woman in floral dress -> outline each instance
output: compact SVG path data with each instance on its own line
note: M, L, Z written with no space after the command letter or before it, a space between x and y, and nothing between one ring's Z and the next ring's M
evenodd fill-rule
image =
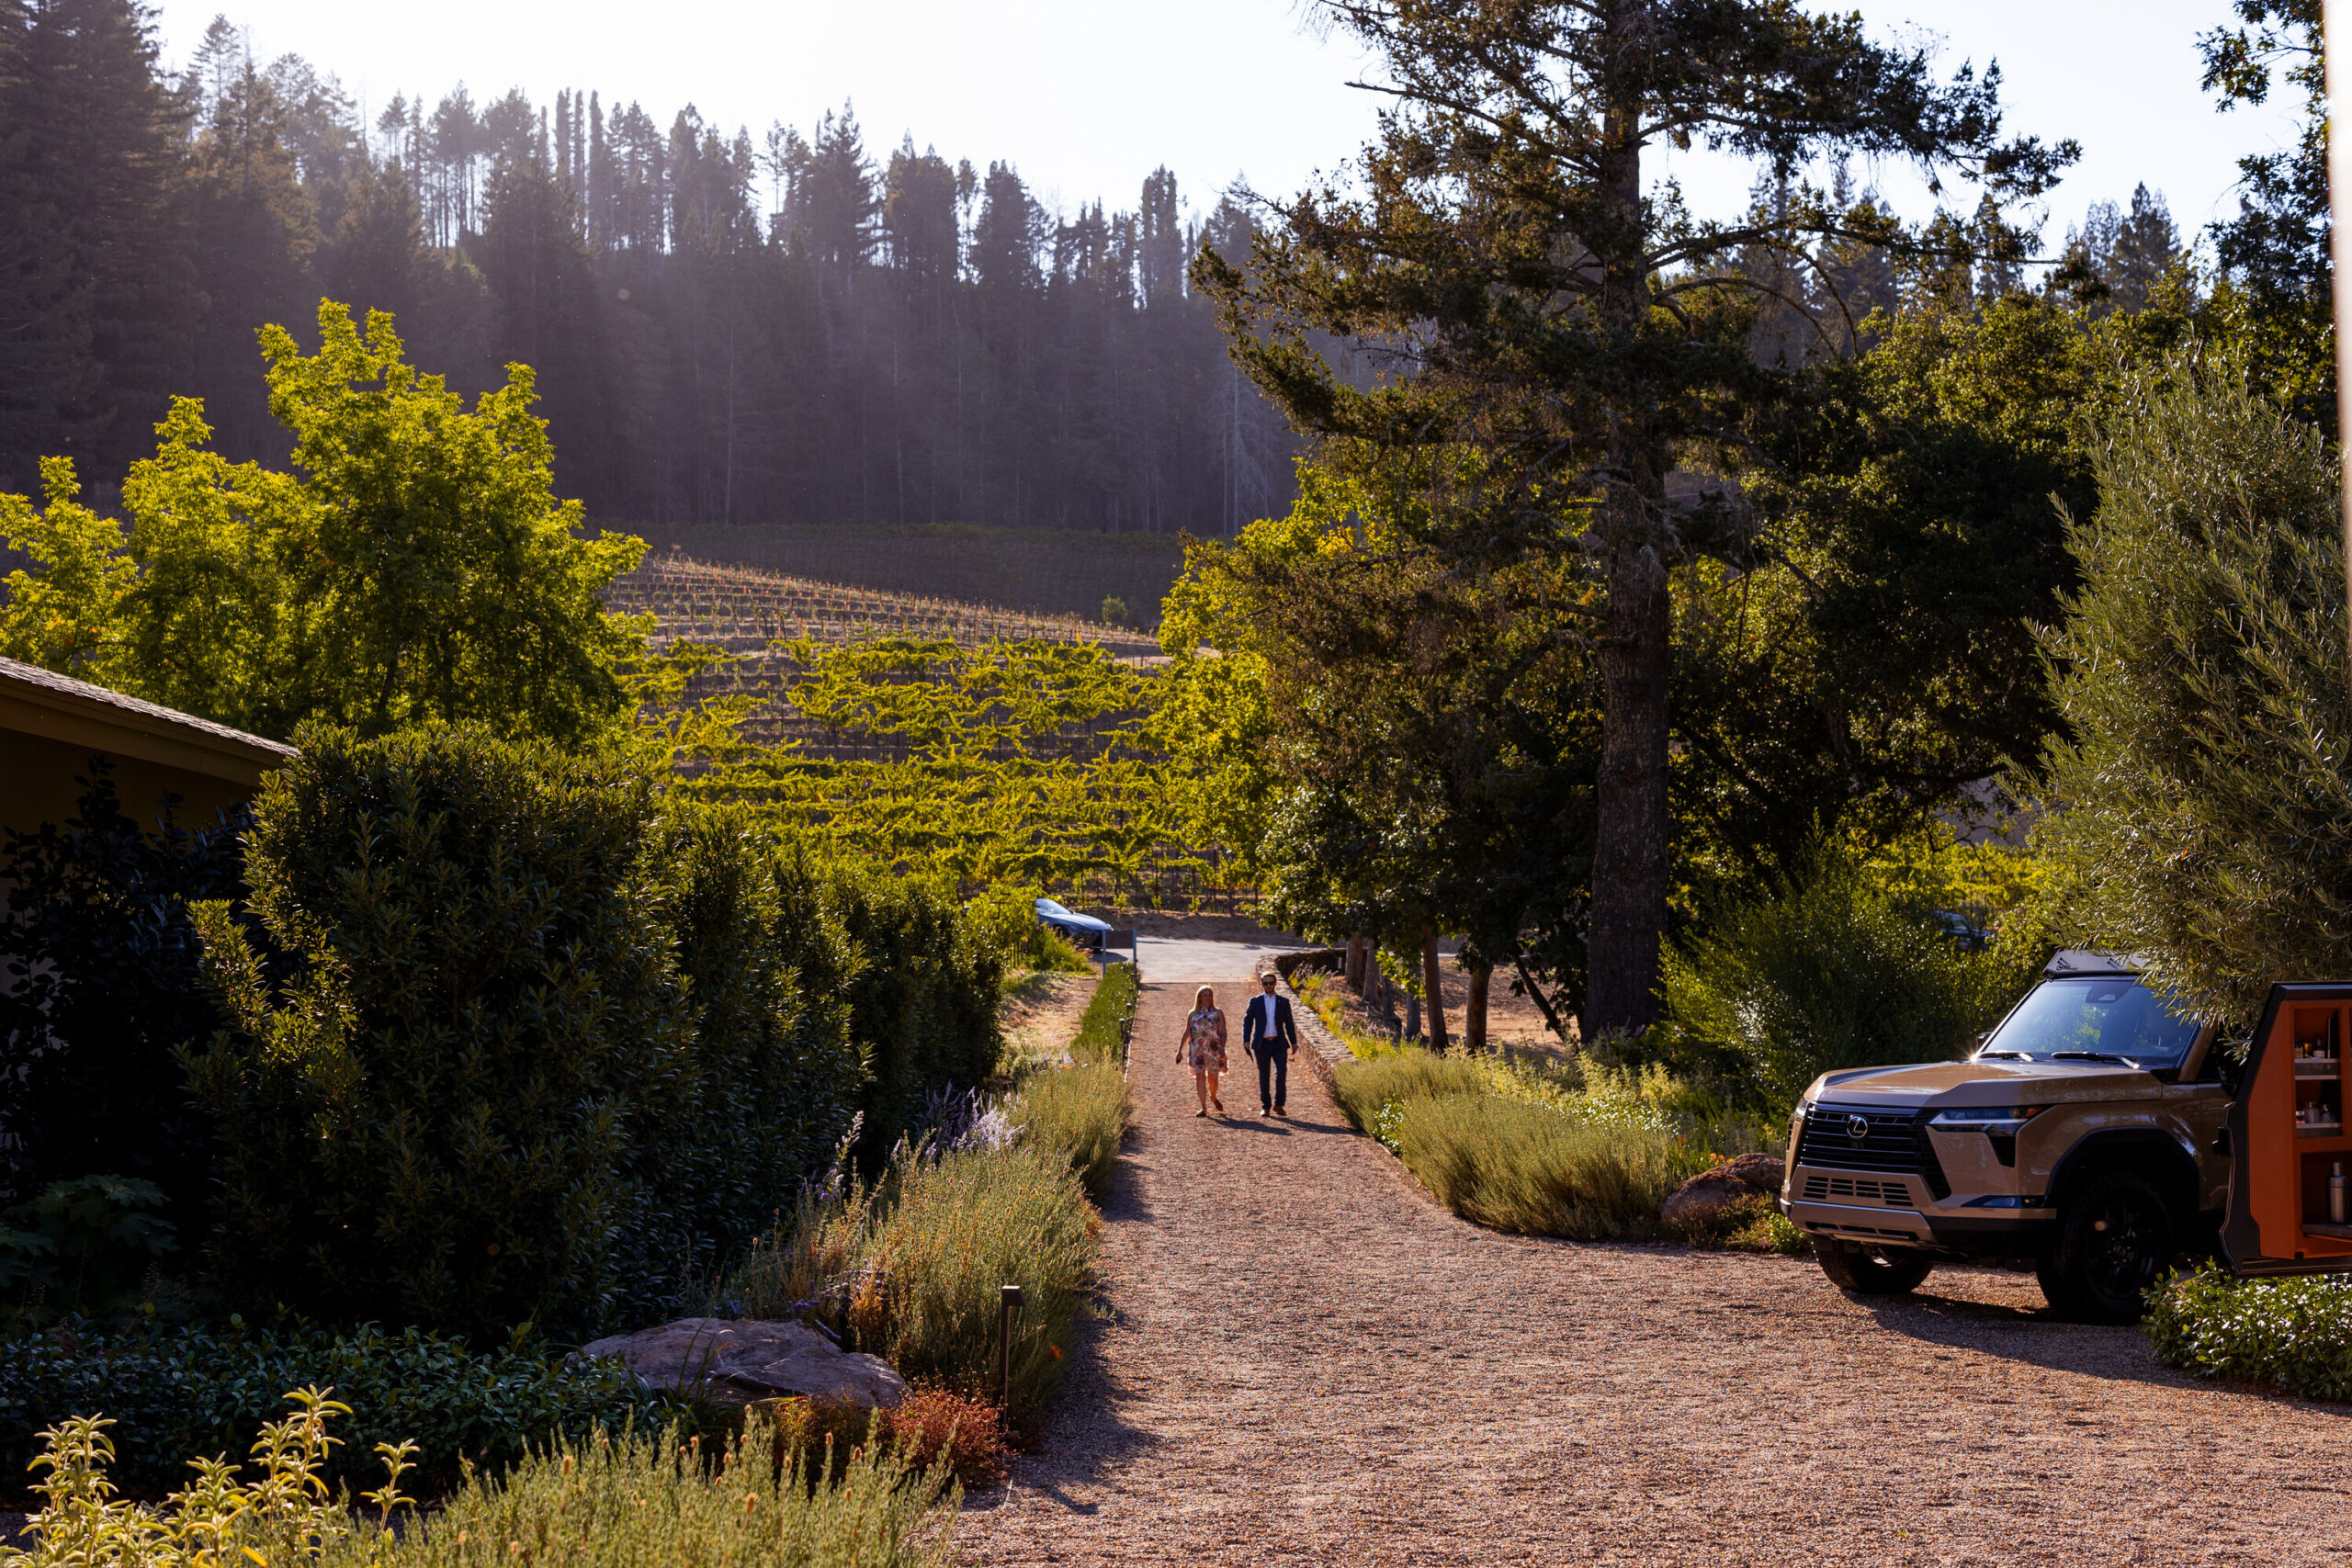
M1194 1076L1200 1108L1196 1114L1206 1118L1212 1106L1220 1115L1225 1111L1217 1092L1219 1076L1227 1067L1227 1025L1224 1014L1216 1006L1213 987L1204 985L1196 992L1195 1006L1187 1020L1176 1060L1181 1064L1188 1062Z

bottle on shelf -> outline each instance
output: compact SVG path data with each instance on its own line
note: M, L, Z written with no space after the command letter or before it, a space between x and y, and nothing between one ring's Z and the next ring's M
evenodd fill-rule
M2327 1183L2329 1223L2340 1225L2346 1224L2347 1200L2347 1184L2342 1162L2336 1161Z

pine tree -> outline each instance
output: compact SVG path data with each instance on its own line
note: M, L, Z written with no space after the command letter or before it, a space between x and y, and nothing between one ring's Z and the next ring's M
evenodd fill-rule
M332 75L321 77L306 61L289 53L270 64L266 75L286 115L282 136L298 170L302 187L312 202L317 231L322 236L335 233L343 217L351 182L370 166L353 101Z
M8 177L30 209L56 215L55 242L62 246L67 297L87 300L88 389L61 408L53 426L65 435L59 455L84 457L93 478L110 484L149 444L171 394L186 384L201 300L189 252L184 104L158 77L152 20L136 0L29 0L9 117L19 138ZM35 271L53 276L54 257Z
M2214 29L2199 38L2206 67L2203 84L2225 109L2239 104L2264 105L2278 87L2301 95L2299 134L2292 148L2240 158L2239 213L2211 231L2222 277L2204 323L2207 335L2244 345L2255 376L2286 400L2297 415L2335 434L2337 413L2328 170L2328 125L2322 0L2233 0L2240 28Z
M1138 209L1137 259L1139 275L1136 283L1146 308L1172 302L1182 298L1186 243L1180 212L1176 178L1164 165L1145 180Z
M496 304L492 359L530 366L544 394L544 412L560 460L559 479L569 492L609 488L612 467L621 460L605 397L611 383L600 295L577 208L536 151L501 163L487 189L485 230L473 251Z
M395 160L360 170L345 187L341 220L320 252L318 270L321 288L332 298L349 302L359 311L381 310L405 321L417 316L424 285L422 211L404 167Z
M0 0L0 490L31 489L40 457L85 450L98 425L87 412L103 373L91 350L91 279L74 271L65 214L29 168L28 152L36 130L27 119L28 14L17 0Z
M2112 202L2093 203L2080 230L2070 230L2064 270L2056 282L2081 297L2094 319L2110 310L2136 311L2146 307L2156 286L2182 258L2177 231L2162 197L2142 184L2135 188L2128 216Z
M286 447L285 433L270 415L256 333L266 322L302 321L316 310L310 262L318 242L313 207L290 145L291 115L273 83L245 57L230 71L216 63L206 80L219 88L194 156L194 231L209 301L207 320L195 345L194 377L209 393L208 407L220 449L238 459L282 457Z
M2240 28L2213 29L2199 39L2206 65L2203 86L2220 96L2222 107L2265 104L2278 83L2303 95L2301 133L2293 149L2247 155L2240 160L2240 212L2213 231L2222 268L2260 293L2283 298L2324 299L2331 286L2324 59L2323 54L2322 0L2233 0Z
M1669 570L1695 556L1741 553L1738 498L1719 485L1668 490L1668 475L1696 461L1736 473L1747 463L1747 430L1787 401L1794 372L1758 367L1747 346L1754 292L1729 263L1744 246L1793 249L1845 222L1810 195L1780 220L1691 219L1645 186L1645 153L1703 141L1787 173L1839 148L1973 172L1998 195L2039 192L2075 151L1998 139L1997 72L1936 84L1922 54L1870 43L1857 16L1815 17L1783 0L1612 0L1496 6L1475 0L1328 0L1327 14L1379 57L1391 106L1361 162L1361 195L1316 190L1277 206L1282 229L1259 242L1249 274L1204 250L1195 276L1223 304L1243 363L1303 430L1326 438L1476 450L1480 483L1438 507L1431 543L1465 558L1524 550L1591 562L1604 716L1591 892L1589 1032L1643 1028L1652 1020L1669 888ZM1369 390L1349 384L1307 343L1317 331L1384 348L1410 371Z

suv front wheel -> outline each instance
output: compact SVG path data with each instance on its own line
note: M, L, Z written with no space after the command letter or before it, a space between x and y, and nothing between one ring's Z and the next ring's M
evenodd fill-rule
M2154 1186L2136 1175L2118 1172L2092 1178L2066 1201L2061 1213L2057 1242L2039 1261L2037 1274L2051 1305L2063 1316L2080 1322L2122 1324L2136 1323L2143 1314L2144 1292L2154 1284L2175 1251L2169 1212Z
M1934 1269L1933 1259L1906 1250L1869 1248L1826 1236L1815 1237L1815 1256L1826 1277L1840 1290L1859 1296L1880 1297L1903 1295L1916 1289Z

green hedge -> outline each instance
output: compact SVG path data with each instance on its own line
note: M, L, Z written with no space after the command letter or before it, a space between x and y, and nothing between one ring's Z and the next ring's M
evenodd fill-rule
M651 779L630 763L438 727L363 742L345 730L304 729L300 755L272 774L257 802L246 867L257 934L251 940L219 904L198 907L209 972L231 1026L188 1060L193 1091L215 1120L220 1144L212 1271L230 1304L262 1313L279 1303L325 1322L390 1321L490 1337L529 1320L556 1334L581 1333L664 1296L677 1268L661 1256L639 1147L678 1125L667 1096L693 1062L693 1021L639 863L660 804Z
M186 1483L189 1457L224 1455L241 1461L262 1425L284 1416L288 1392L305 1386L330 1388L354 1413L336 1427L346 1446L334 1450L328 1479L352 1482L355 1493L382 1483L375 1442L418 1441L428 1489L445 1490L458 1480L459 1457L503 1468L555 1431L581 1437L597 1427L657 1426L661 1417L653 1396L612 1362L573 1369L527 1348L474 1353L462 1342L412 1330L395 1335L369 1325L341 1334L306 1326L268 1330L233 1320L226 1325L96 1330L84 1324L0 1340L0 1472L10 1493L21 1488L42 1431L73 1416L104 1414L118 1449L117 1479L141 1491L162 1492Z
M870 1156L885 1152L944 1089L968 1090L996 1068L1000 961L943 886L782 851L739 812L662 803L649 776L631 762L439 727L370 741L317 729L264 789L250 841L251 934L219 904L198 907L209 980L231 1026L186 1058L194 1094L214 1121L219 1149L210 1260L223 1299L256 1315L281 1306L327 1323L379 1319L489 1338L526 1322L561 1339L673 1316L742 1256L862 1110Z
M876 1160L922 1121L938 1090L973 1089L994 1073L1003 1045L998 1014L1003 963L992 942L966 919L944 881L902 878L843 860L802 874L820 877L826 908L854 951L845 994L853 1038L864 1053L870 1075L863 1101L865 1151Z
M839 921L822 911L824 886L797 859L776 852L764 829L740 808L673 807L657 827L648 859L666 877L658 919L673 941L692 1017L694 1044L634 1141L638 1189L648 1195L647 1239L658 1267L692 1247L692 1273L706 1280L750 1251L802 1178L822 1167L861 1102L868 1077L843 980L857 961Z
M2309 1398L2352 1401L2352 1279L2330 1277L2241 1280L2210 1262L2152 1292L2143 1324L2159 1363L2203 1377L2269 1384Z
M54 1183L105 1174L154 1182L165 1197L165 1215L184 1235L198 1232L209 1186L209 1135L202 1119L188 1103L172 1052L184 1042L219 1028L220 1016L197 981L201 948L188 913L189 901L241 895L244 811L211 818L160 813L154 798L122 799L107 758L92 757L74 818L26 835L9 830L0 862L0 1077L12 1090L0 1098L0 1207L29 1200Z
M1099 985L1083 1013L1070 1049L1071 1057L1081 1064L1125 1064L1140 992L1140 979L1133 964L1108 965Z

